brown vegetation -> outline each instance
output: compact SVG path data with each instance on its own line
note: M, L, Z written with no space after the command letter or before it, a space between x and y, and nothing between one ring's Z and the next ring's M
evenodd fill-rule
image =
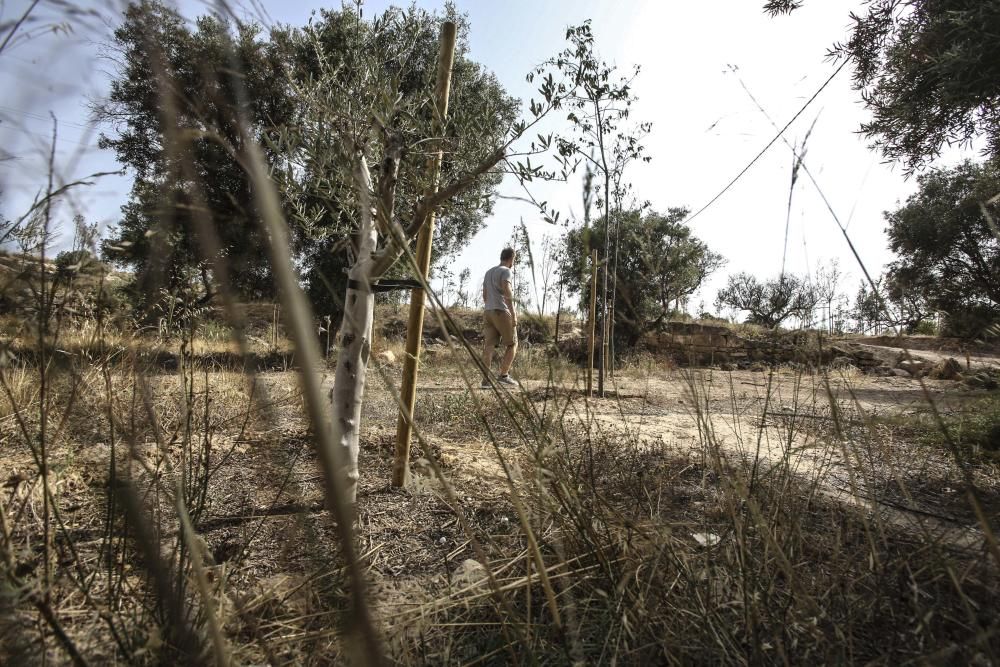
M852 368L762 367L757 370L681 370L662 357L638 352L617 373L608 399L585 398L579 368L539 346L527 348L518 365L523 387L513 394L469 390L469 353L442 338L429 349L418 395L412 483L403 491L390 486L398 363L378 352L398 350L387 311L376 347L378 381L365 404L356 540L369 587L366 599L388 658L404 664L547 662L896 662L920 659L967 662L995 658L996 530L1000 492L989 430L975 444L962 436L971 406L997 405L996 395L947 380L871 376ZM156 363L156 340L119 330L92 336L64 328L68 340L91 341L70 351L55 340L46 360L63 355L61 363L39 368L36 357L15 358L3 368L2 441L4 598L2 656L18 664L78 657L86 663L229 660L241 663L329 664L350 656L350 616L338 541L324 507L324 490L295 372L219 365L210 338L161 341L176 353L176 367ZM940 437L934 414L943 416L948 437ZM476 318L471 312L458 320L472 330Z

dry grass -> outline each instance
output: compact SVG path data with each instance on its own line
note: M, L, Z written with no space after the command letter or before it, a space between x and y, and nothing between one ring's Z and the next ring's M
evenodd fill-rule
M318 665L385 661L401 664L791 664L868 663L996 664L998 660L998 475L991 457L969 457L949 431L949 414L971 398L956 383L872 378L804 366L759 371L678 370L657 357L636 353L616 372L606 399L584 395L581 369L541 345L523 345L515 371L522 388L480 390L475 348L447 338L439 321L429 318L426 350L414 416L413 480L401 490L390 485L398 402L399 323L381 315L361 421L360 491L357 508L345 503L329 416L330 360L293 268L278 194L245 122L237 122L234 153L250 177L283 301L259 306L233 303L221 277L219 304L136 325L126 312L108 314L98 300L91 315L74 313L73 284L58 282L52 268L16 277L18 298L33 298L31 311L0 321L0 661L4 664L219 664ZM212 275L226 275L207 207L192 186L192 211ZM455 335L480 326L474 312L456 312ZM168 126L164 151L176 151L182 139ZM50 220L38 218L43 251ZM941 427L942 439L928 447L930 429ZM914 405L930 416L907 422ZM754 338L763 332L737 325L735 331ZM33 279L43 290L21 289Z
M945 455L911 464L924 445L882 420L865 422L871 405L851 405L872 386L863 376L834 377L844 430L838 435L829 419L810 419L824 404L821 377L785 370L777 374L681 372L648 356L618 371L614 398L588 400L579 391L579 369L528 353L516 365L525 391L507 398L468 392L459 373L465 352L441 349L428 356L415 415L422 439L413 448L414 481L405 491L388 487L396 411L391 389L377 380L365 406L358 540L372 589L368 599L392 660L402 663L520 662L529 653L542 662L842 662L988 659L998 649L989 610L996 600L996 564L933 523L901 523L896 515L948 514L953 523L975 533L975 520L953 493L934 499L926 480L958 484L957 470ZM345 654L339 625L346 603L336 541L323 514L323 489L293 373L244 374L207 366L192 356L176 371L94 363L68 364L49 376L50 421L61 426L48 447L52 501L60 516L51 538L54 578L48 597L68 636L92 662L160 660L169 626L156 600L154 576L120 507L111 524L114 474L125 475L143 499L167 565L196 547L221 634L236 663L323 664ZM3 613L5 656L63 658L59 645L38 631L28 591L42 591L42 487L31 443L19 434L5 398L3 481L16 588L9 588ZM37 431L38 368L22 365L2 370L30 434ZM179 589L191 607L190 631L207 642L208 612L194 578ZM556 624L517 510L519 502L538 541L559 616ZM658 414L694 431L684 448L655 435ZM190 509L195 542L184 546L174 506L178 492ZM471 541L480 542L495 580L489 584ZM983 468L976 476L989 498L995 471ZM760 419L768 395L774 403L770 421ZM768 441L771 453L754 452L758 436ZM389 363L380 370L391 383L399 370Z

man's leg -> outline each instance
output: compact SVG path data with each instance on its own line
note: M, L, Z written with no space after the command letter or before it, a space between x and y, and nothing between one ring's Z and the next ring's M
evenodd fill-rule
M500 364L499 373L501 376L508 375L510 369L514 360L518 344L517 337L517 333L514 328L512 319L509 314L504 314L501 329L502 341L505 346L504 354Z
M492 342L488 341L484 343L484 346L482 356L482 361L487 371L491 368L492 359L496 346Z
M508 374L514 360L517 348L517 343L515 342L507 346L503 357L500 364L499 373L501 375L506 375Z
M492 365L492 360L496 345L500 340L500 334L490 316L489 310L484 313L484 345L482 359L483 364L488 372Z

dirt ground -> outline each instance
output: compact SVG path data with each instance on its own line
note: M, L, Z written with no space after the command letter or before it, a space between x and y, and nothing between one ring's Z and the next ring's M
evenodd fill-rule
M392 386L400 373L395 364L372 367L364 410L357 531L376 613L398 655L406 656L422 632L442 629L430 620L434 612L476 587L476 550L468 531L480 536L499 571L523 566L528 553L509 491L529 465L529 439L504 407L518 404L540 423L555 419L585 432L629 437L643 447L707 471L710 457L721 457L725 466L766 471L784 467L820 497L966 555L984 550L984 535L963 494L967 479L947 451L920 450L900 436L898 426L933 409L950 415L983 394L954 381L874 377L852 370L817 373L798 368L779 368L762 372L672 368L653 359L621 369L607 383L605 398L586 396L582 371L565 365L526 365L515 390L480 390L478 375L467 373L472 390L461 376L464 363L439 352L420 375L411 481L405 490L389 485L397 414ZM333 531L323 508L323 484L300 403L295 372L267 372L256 376L255 409L233 408L209 426L217 469L207 488L205 508L195 518L230 631L259 634L272 652L303 645L337 656L337 631L318 610L338 606L342 591ZM58 503L64 508L65 528L81 550L96 549L102 533L102 488L111 451L98 426L86 429L93 410L82 404L66 445L54 452ZM28 532L25 512L37 514L39 498L28 451L8 445L0 467L15 534ZM995 465L977 465L970 471L996 529L1000 496ZM164 448L150 437L137 450L149 470L156 470ZM208 384L224 381L234 391L248 380L236 374L205 375ZM154 395L176 391L175 379L168 374L152 381ZM100 633L99 623L81 618L73 634ZM117 654L109 641L94 656L109 661ZM448 488L432 475L430 461L439 462ZM1000 358L984 356L976 363L1000 365ZM25 575L38 565L26 555ZM14 427L8 419L2 426L9 437ZM138 587L137 571L124 577Z

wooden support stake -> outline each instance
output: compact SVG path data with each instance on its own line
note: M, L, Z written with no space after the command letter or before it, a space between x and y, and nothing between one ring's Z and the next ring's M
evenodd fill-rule
M603 272L602 303L602 316L601 321L602 327L601 344L602 348L601 357L601 363L599 371L599 397L605 398L605 379L608 375L609 359L609 333L610 329L608 295L608 278L609 260L605 252L604 264L602 268Z
M406 349L400 395L402 406L398 417L392 480L394 486L401 487L406 484L409 474L409 457L412 432L412 416L414 411L417 374L422 335L426 296L423 289L418 288L411 290ZM440 138L444 131L444 121L447 115L456 37L456 24L450 21L442 23L437 76L435 91L436 117L435 132ZM432 211L418 236L416 256L417 267L423 277L427 279L431 262L431 252L436 213ZM428 196L437 192L443 155L441 144L431 158L428 166L432 176Z
M591 255L591 274L589 314L587 382L587 395L592 397L593 385L593 374L595 347L596 321L597 266L597 250L593 249Z

